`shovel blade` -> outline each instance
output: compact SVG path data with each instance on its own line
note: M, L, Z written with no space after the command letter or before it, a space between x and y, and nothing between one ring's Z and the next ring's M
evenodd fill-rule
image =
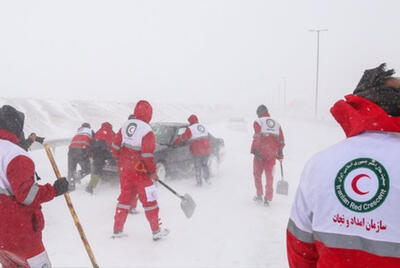
M181 201L181 209L182 209L184 213L187 218L191 218L195 210L196 206L196 204L193 199L190 195L186 193L182 198Z
M288 188L289 186L287 181L283 180L279 180L277 184L277 186L276 193L279 194L284 195L288 195Z

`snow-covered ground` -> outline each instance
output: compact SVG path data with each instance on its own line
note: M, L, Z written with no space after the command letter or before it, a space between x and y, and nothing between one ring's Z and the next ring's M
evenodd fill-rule
M344 138L344 136L333 120L326 122L271 113L282 124L286 140L284 167L285 177L290 183L289 196L275 195L270 207L265 207L251 201L255 191L252 174L252 158L249 152L252 136L252 116L244 115L248 131L238 131L230 128L223 108L208 107L196 109L200 118L206 118L208 128L215 136L224 138L226 147L225 159L221 165L218 176L212 179L212 184L199 188L195 187L195 178L171 179L167 182L180 193L190 193L198 205L194 215L191 219L186 219L179 206L180 200L162 187L158 186L160 214L163 225L171 230L170 235L164 240L153 243L149 226L145 218L143 210L139 204L140 215L129 215L125 227L128 237L120 239L111 239L114 212L120 188L107 184L100 184L93 196L83 191L90 177L86 177L71 195L72 200L100 267L253 267L287 267L286 254L285 231L291 205L302 168L311 155ZM46 221L43 239L53 265L57 267L90 267L91 265L63 198L59 197L42 206ZM160 110L154 109L159 121L185 120L190 111L187 107L164 104ZM31 152L38 172L45 182L53 182L54 174L43 150ZM107 120L113 122L123 122L133 107L126 105L124 109L114 106L115 113ZM67 148L58 148L55 155L62 174L66 174L67 162ZM46 111L42 122L38 114L36 121L51 125L59 125L57 118L51 118ZM280 177L278 164L276 170L275 184ZM62 107L53 104L59 111L64 110L70 103ZM71 132L71 125L65 124L65 132ZM38 109L38 103L33 101L32 107ZM61 131L64 126L60 125L54 132ZM30 128L34 129L35 122L30 121ZM81 119L81 115L76 115L76 122Z

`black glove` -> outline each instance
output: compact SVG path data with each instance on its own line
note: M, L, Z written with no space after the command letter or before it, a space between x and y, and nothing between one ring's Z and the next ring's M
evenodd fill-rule
M262 158L259 152L255 150L254 149L253 153L257 159L262 159Z
M395 73L393 69L386 70L386 65L385 63L373 69L366 70L363 75L353 94L367 99L373 102L378 105L385 110L386 113L392 116L400 116L400 92L398 88L391 85L387 85L386 82L388 79L395 78L391 76Z
M277 158L278 160L282 160L284 158L282 150L279 150L278 153Z
M56 196L62 195L68 191L68 184L69 184L66 178L64 177L60 178L62 179L58 179L54 182L53 187L55 188L56 192Z
M41 144L43 144L45 138L44 137L36 136L35 141Z

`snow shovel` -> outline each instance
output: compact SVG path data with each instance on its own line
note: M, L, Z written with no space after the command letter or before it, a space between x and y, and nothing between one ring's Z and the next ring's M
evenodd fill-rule
M280 161L281 179L278 181L277 186L276 193L279 194L284 195L288 195L288 186L289 188L288 182L284 180L284 178L282 162Z
M165 187L170 191L181 199L181 208L187 218L191 218L195 210L196 206L196 204L193 199L189 194L185 193L183 196L179 194L169 186L159 179L157 179L158 182Z
M186 217L190 219L193 214L196 207L196 204L191 196L187 193L183 196L179 194L169 186L158 178L157 174L156 177L152 179L156 181L157 181L181 199L181 208L186 216ZM134 167L137 172L141 172L146 173L147 171L142 161L137 161Z

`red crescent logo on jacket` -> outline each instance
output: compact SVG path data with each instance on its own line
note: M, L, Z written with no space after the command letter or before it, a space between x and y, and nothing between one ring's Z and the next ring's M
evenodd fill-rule
M377 208L383 204L389 192L390 184L389 175L384 166L375 159L367 158L357 158L346 163L338 172L335 180L334 189L336 196L342 205L351 210L357 212L369 212Z
M199 132L204 133L205 131L205 130L204 126L200 125L198 125L197 128Z
M369 193L369 191L365 192L362 191L358 188L357 183L361 178L365 177L371 179L370 176L369 176L365 174L360 174L356 176L355 176L352 181L351 186L354 192L360 195L364 195Z
M275 121L271 119L267 119L266 121L266 125L270 128L274 128L275 126Z
M137 124L135 123L131 123L127 126L126 130L126 134L128 137L132 137L134 134L137 128Z

